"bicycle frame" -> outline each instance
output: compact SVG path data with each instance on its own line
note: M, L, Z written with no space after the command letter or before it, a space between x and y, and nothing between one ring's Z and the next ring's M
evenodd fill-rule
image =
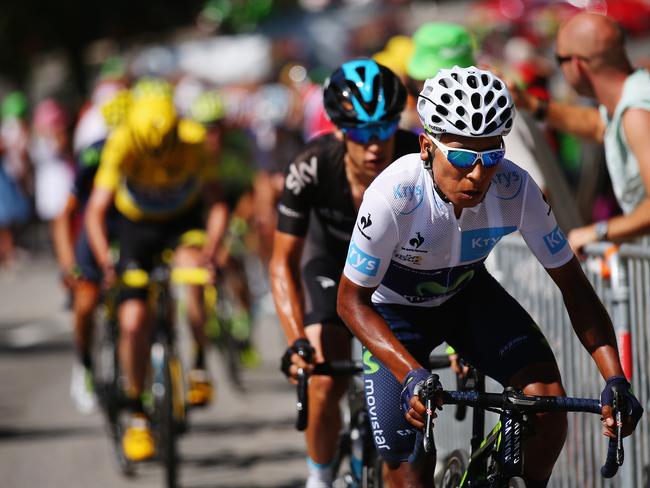
M529 427L527 415L512 411L503 411L499 420L477 449L472 451L468 466L461 480L460 488L468 487L477 488L495 488L503 486L511 477L523 476L523 446L524 436ZM475 408L474 412L484 418L484 410L480 408Z
M501 488L512 479L520 477L523 473L523 442L527 433L531 431L528 415L540 412L582 412L596 414L601 414L602 407L599 400L558 396L538 396L526 395L521 391L508 387L501 394L480 392L476 390L462 391L444 391L437 375L433 374L423 384L421 390L421 399L436 404L451 404L472 406L476 410L482 410L481 415L487 410L500 412L500 420L477 450L473 452L467 467L459 483L459 487ZM622 422L618 426L615 437L609 439L607 456L600 474L607 479L613 477L623 462ZM612 409L616 419L621 418L622 392L615 390ZM424 450L427 451L427 444L433 445L433 429L424 429ZM433 412L427 412L428 417Z

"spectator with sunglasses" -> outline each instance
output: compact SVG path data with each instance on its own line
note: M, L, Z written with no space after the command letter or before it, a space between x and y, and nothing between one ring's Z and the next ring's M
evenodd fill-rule
M277 311L289 345L282 359L282 371L295 383L298 367L310 372L315 362L350 358L350 334L335 311L338 282L345 262L347 249L364 192L377 175L393 161L406 154L419 151L416 135L398 129L400 115L405 106L406 91L399 79L392 71L370 59L356 59L339 66L325 82L324 103L328 116L338 129L335 133L321 136L311 140L286 169L284 187L278 208L278 220L270 269L272 289ZM339 402L347 387L347 379L315 376L309 382L309 416L306 437L309 472L307 488L332 487L332 462L337 446L338 434L341 426ZM362 233L373 227L373 216L365 215L358 224Z
M611 405L613 385L624 389L632 417L625 420L625 433L632 431L643 411L623 374L611 321L587 280L540 189L526 171L505 158L504 136L511 130L515 113L513 101L503 81L487 70L456 67L442 70L433 78L426 81L416 103L424 132L419 136L420 152L399 158L366 189L350 245L338 295L338 313L364 346L364 363L374 365L363 372L367 404L377 416L372 425L376 445L388 468L385 475L391 487L430 487L436 462L406 463L418 445L417 430L422 429L424 408L414 391L429 375L426 365L430 351L444 341L451 345L464 359L503 385L516 387L531 395L565 395L552 349L528 313L488 273L483 263L500 238L517 230L560 289L576 333L607 381L602 398ZM565 413L535 414L535 433L526 441L525 485L531 488L545 487L566 438L567 424ZM613 431L614 423L610 406L602 408L607 430ZM372 226L364 227L371 218Z
M634 69L625 51L624 36L620 26L610 17L589 13L579 13L562 25L557 34L556 59L566 80L579 94L596 100L600 107L575 106L539 99L512 86L513 97L519 108L532 112L538 120L544 121L552 128L604 144L606 161L614 192L624 214L572 230L569 234L569 244L578 253L584 245L597 241L623 242L648 234L650 230L650 113L650 74L647 69Z

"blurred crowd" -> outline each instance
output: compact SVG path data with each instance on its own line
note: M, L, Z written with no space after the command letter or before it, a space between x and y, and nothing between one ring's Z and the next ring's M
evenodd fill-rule
M125 89L157 85L169 87L179 115L201 119L191 108L207 96L222 107L219 167L234 207L241 195L251 190L253 204L246 210L264 244L257 247L263 255L268 250L275 223L274 208L282 183L282 171L304 142L315 135L333 129L323 110L321 86L331 67L309 61L315 57L296 52L295 39L275 39L270 73L265 80L218 85L179 69L136 78L129 63L115 58L108 59L89 88L89 97L80 107L55 93L37 101L21 90L5 91L1 104L0 155L0 266L9 266L21 257L21 247L30 247L30 223L50 223L62 212L74 176L84 164L85 150L106 137L111 127L119 123L120 115L128 104ZM491 67L516 82L519 87L541 99L573 101L578 98L563 79L552 57L555 33L560 23L579 9L568 2L506 2L484 1L471 4L464 28L457 32L452 23L442 28L410 18L400 18L386 25L385 17L350 34L347 44L347 56L370 56L391 69L402 78L412 95L401 125L417 131L418 122L414 106L420 84L436 70L436 62L474 64ZM574 227L593 221L605 219L621 212L614 197L600 146L584 143L574 136L546 128L542 123L523 117L508 144L508 156L522 164L553 199L576 202L557 212L563 227ZM638 1L639 5L613 9L628 32L640 43L648 35L648 5ZM649 65L648 59L632 59L638 65Z

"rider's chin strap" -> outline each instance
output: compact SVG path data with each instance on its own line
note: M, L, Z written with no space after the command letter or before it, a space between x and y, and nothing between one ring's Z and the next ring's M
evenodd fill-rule
M428 155L427 159L423 163L424 168L430 173L433 183L434 188L436 192L442 200L446 203L452 203L448 198L442 191L436 183L433 171L433 156L431 152L427 151Z

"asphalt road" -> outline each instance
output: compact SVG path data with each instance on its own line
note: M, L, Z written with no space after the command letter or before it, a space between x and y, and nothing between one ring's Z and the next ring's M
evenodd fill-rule
M133 479L122 478L115 466L110 442L105 434L102 416L98 413L85 416L75 410L68 393L73 354L69 313L64 310L65 297L58 283L56 269L51 257L25 259L14 271L0 270L0 486L16 488L25 487L162 487L162 469L156 464L142 465ZM223 374L224 370L220 356L213 350L209 356L209 365L218 385L217 400L208 409L192 412L190 431L181 441L181 486L191 488L265 487L286 488L303 486L306 473L302 436L294 430L294 392L278 371L278 358L283 348L283 341L277 320L269 311L260 315L255 337L263 358L261 366L244 374L246 393L238 392Z

